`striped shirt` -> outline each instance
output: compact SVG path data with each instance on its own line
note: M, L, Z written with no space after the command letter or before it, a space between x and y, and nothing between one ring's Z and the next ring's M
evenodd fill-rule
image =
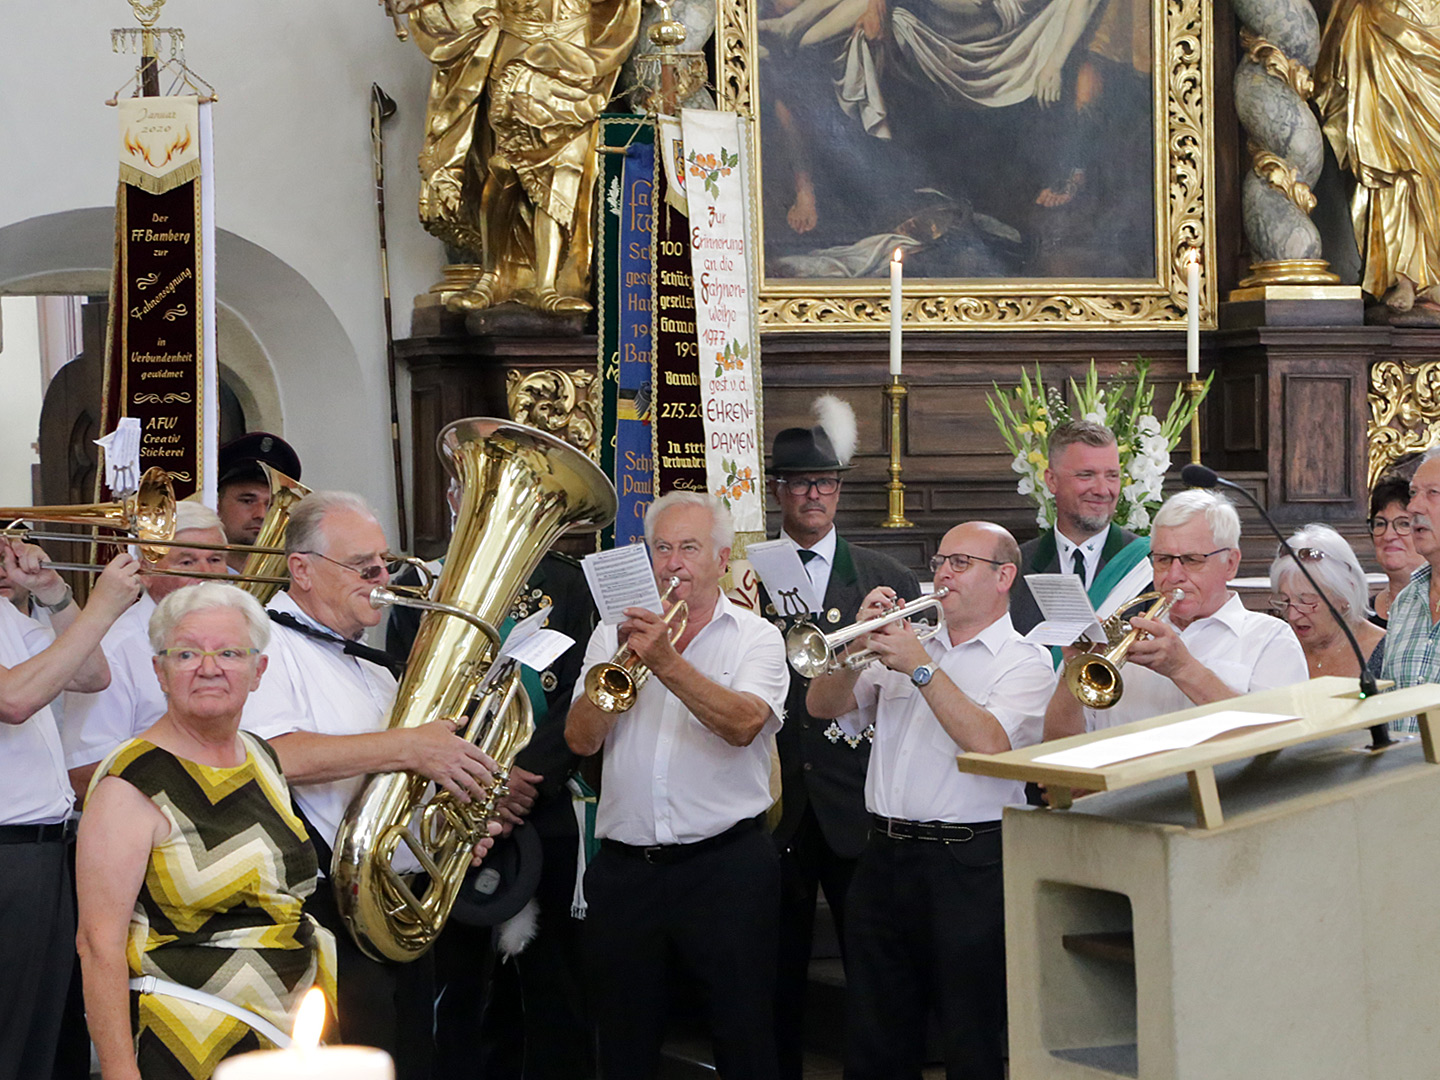
M1440 682L1440 623L1432 622L1430 614L1429 590L1432 573L1432 566L1428 562L1413 573L1410 582L1391 604L1386 635L1382 678L1395 681L1397 690L1429 682ZM1398 733L1413 734L1418 732L1418 723L1414 716L1391 721L1391 730Z

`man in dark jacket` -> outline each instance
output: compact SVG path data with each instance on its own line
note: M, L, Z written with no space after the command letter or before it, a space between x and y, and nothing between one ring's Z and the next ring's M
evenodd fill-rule
M804 1003L818 890L822 887L842 941L846 890L870 828L863 793L871 745L869 737L848 735L836 721L815 721L804 708L808 681L792 671L785 723L777 736L782 776L781 817L773 835L782 856L782 898L776 1007L777 1045L782 1080L799 1080L802 1072ZM853 623L865 595L878 586L889 587L900 604L919 596L917 576L889 556L850 545L834 528L843 471L848 470L856 441L854 413L847 404L827 395L815 404L822 423L813 427L784 429L775 437L769 474L782 516L781 537L794 542L820 602L809 617L826 633ZM781 618L762 594L762 612L785 629L796 617Z

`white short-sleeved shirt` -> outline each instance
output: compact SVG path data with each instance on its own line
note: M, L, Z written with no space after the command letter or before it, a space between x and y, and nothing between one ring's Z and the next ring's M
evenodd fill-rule
M276 624L267 653L270 662L260 684L247 701L242 717L241 728L269 740L298 730L329 735L369 734L385 729L398 684L387 668L344 653L341 645L318 640ZM332 849L337 829L353 796L364 783L365 777L360 776L324 783L292 784L292 793L308 820ZM334 631L315 622L298 607L288 593L281 591L269 602L268 609L288 613L306 624L333 635Z
M1178 633L1189 653L1239 695L1303 682L1310 678L1304 653L1292 629L1283 619L1246 609L1237 594L1231 593L1228 600L1211 616L1195 620ZM1167 677L1132 663L1121 668L1124 690L1120 701L1109 710L1084 709L1087 731L1099 730L1194 707L1194 703Z
M603 784L596 822L596 836L638 846L695 842L721 833L742 820L765 812L772 803L769 784L774 736L781 726L789 678L782 635L769 622L735 605L721 595L711 620L686 647L683 657L714 682L737 692L754 694L769 706L771 715L761 733L746 747L733 746L701 724L657 678L651 677L640 689L635 705L620 717L604 743ZM618 627L601 625L592 634L574 697L584 694L584 674L595 664L609 660L617 650Z
M101 762L112 750L152 726L164 713L168 705L153 667L153 655L148 636L148 623L158 605L145 593L115 621L101 643L112 675L109 687L95 694L68 692L64 696L61 733L68 769Z
M48 704L19 724L0 724L0 825L58 823L68 818L75 799L69 783L57 722ZM0 600L0 665L11 669L43 651L55 640L53 632L18 612L10 602Z
M873 721L875 732L865 788L866 806L872 813L898 819L963 823L986 822L998 819L1004 806L1025 802L1023 782L960 773L955 762L962 749L947 733L909 676L874 663L862 673L854 691L859 708L848 722L862 728ZM1041 741L1043 718L1056 678L1048 649L1022 641L1007 612L973 637L953 646L946 631L931 637L924 646L937 667L978 706L990 712L1003 727L1014 750Z

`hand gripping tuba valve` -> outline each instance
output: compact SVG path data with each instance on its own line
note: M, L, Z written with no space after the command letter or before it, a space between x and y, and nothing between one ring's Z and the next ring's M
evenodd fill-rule
M607 713L619 713L627 711L634 706L640 688L650 676L650 669L632 652L627 642L618 649L611 660L591 667L585 681L585 691L588 698L596 707ZM668 628L668 636L672 646L684 634L688 619L688 605L682 600L665 610L663 620ZM660 601L663 610L679 584L679 578L671 578Z
M337 833L331 875L340 912L360 948L376 958L414 961L432 945L446 921L469 867L470 854L507 791L508 770L534 730L530 706L513 663L492 672L501 642L497 630L544 553L564 531L602 528L614 520L617 503L615 489L592 460L566 443L534 429L502 420L474 418L451 423L439 436L439 452L462 489L455 529L432 602L415 605L426 608L390 715L389 728L415 727L444 718L495 760L499 770L484 799L464 804L443 790L426 800L430 781L405 772L371 775L354 798ZM407 602L391 594L371 598L373 603ZM428 878L422 891L414 869L416 864Z
M1171 606L1183 596L1182 590L1176 589L1169 592L1149 592L1138 595L1111 615L1103 625L1110 643L1103 652L1089 651L1093 644L1083 637L1075 645L1085 650L1070 658L1064 666L1063 677L1069 690L1083 706L1098 709L1112 708L1124 694L1124 683L1120 670L1132 645L1141 637L1142 631L1129 626L1122 613L1146 601L1155 601L1143 614L1145 618L1156 620L1163 618Z

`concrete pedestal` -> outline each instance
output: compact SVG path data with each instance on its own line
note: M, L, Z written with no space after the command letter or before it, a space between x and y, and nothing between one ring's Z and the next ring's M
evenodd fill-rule
M1082 799L1068 812L1013 807L1004 818L1011 1080L1136 1076L1149 1080L1395 1079L1440 1076L1440 768L1425 763L1418 740L1372 757L1352 751L1366 740L1351 734L1216 768L1227 824L1217 829L1197 830L1184 777Z

